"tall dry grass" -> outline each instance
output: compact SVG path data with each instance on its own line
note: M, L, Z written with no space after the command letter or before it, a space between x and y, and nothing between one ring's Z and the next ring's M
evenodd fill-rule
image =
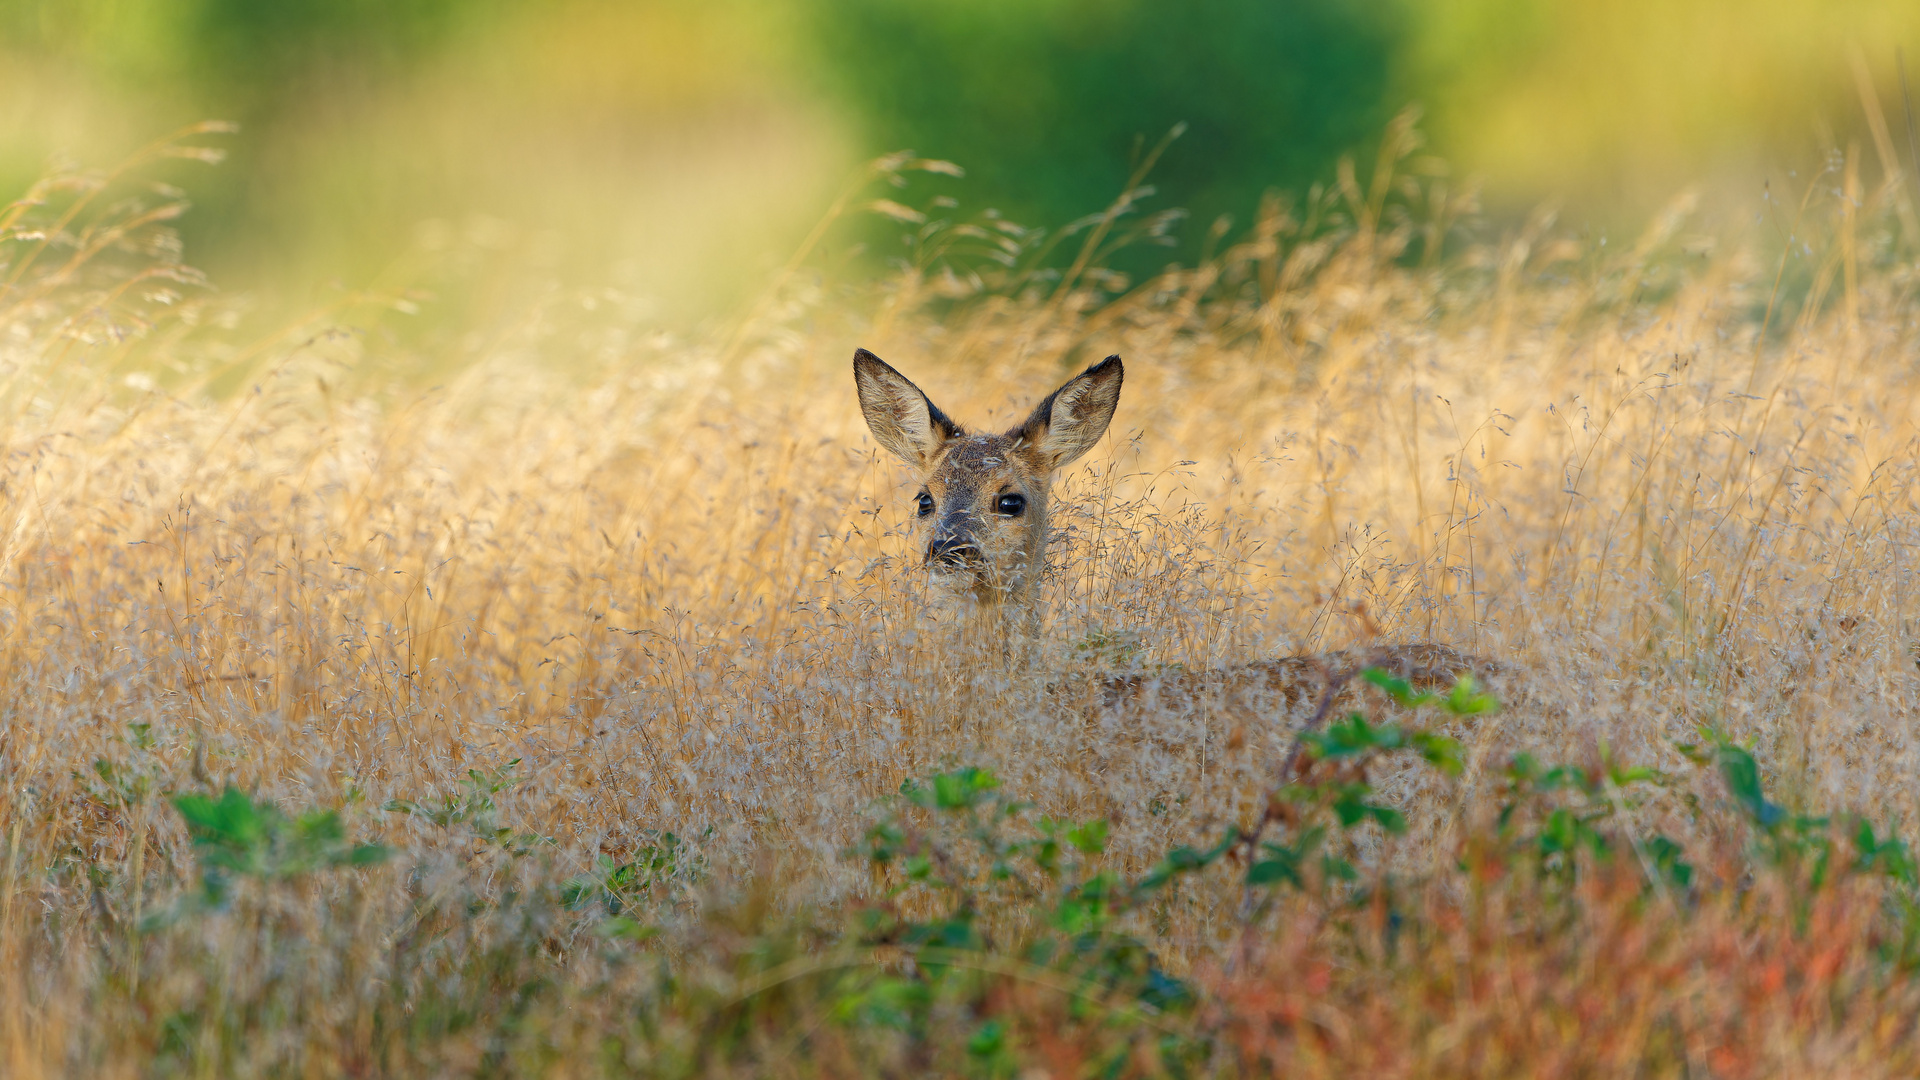
M1709 729L1754 746L1771 791L1793 806L1909 822L1920 818L1915 689L1916 266L1909 181L1893 169L1871 190L1849 158L1782 214L1792 236L1698 234L1683 202L1631 243L1601 246L1559 233L1548 215L1495 240L1458 230L1472 203L1439 180L1397 173L1398 143L1371 180L1350 175L1293 212L1278 202L1202 267L1130 284L1099 272L1101 233L1064 277L986 261L972 277L931 255L868 287L819 278L798 260L741 331L706 342L657 333L611 293L534 294L447 349L463 366L432 387L387 379L375 296L338 319L238 343L164 231L172 196L128 193L126 177L61 177L0 215L0 372L5 381L1 569L0 1058L8 1075L379 1075L727 1071L700 1051L719 1031L683 1002L644 1039L610 1042L667 967L724 999L739 956L804 957L884 882L843 854L906 777L982 764L1045 815L1114 821L1105 866L1131 874L1256 812L1292 732L1286 719L1231 741L1202 715L1184 745L1121 742L1055 707L1044 686L1057 671L1205 667L1380 641L1444 641L1509 665L1508 710L1455 727L1469 759L1457 785L1404 769L1379 780L1414 828L1360 854L1414 876L1452 864L1513 753L1683 766L1674 745ZM1465 1069L1451 1049L1492 1039L1500 1069L1546 1069L1529 1039L1583 1062L1610 1046L1509 1028L1530 1011L1607 1029L1714 1071L1897 1066L1901 988L1761 1047L1742 1046L1737 1009L1689 984L1709 956L1756 964L1752 911L1735 905L1629 936L1649 966L1590 969L1646 1009L1569 1005L1551 943L1514 941L1507 968L1483 957L1493 924L1438 921L1427 964L1487 965L1427 984L1367 978L1275 914L1259 959L1232 965L1242 893L1228 880L1191 882L1140 927L1169 966L1210 988L1245 1059ZM1020 666L927 605L902 538L912 491L863 432L846 363L855 344L874 348L965 421L1007 423L1087 356L1123 354L1129 377L1109 440L1064 478L1042 658ZM394 847L383 865L248 885L219 911L193 908L195 854L167 795L231 785L288 810L335 808L350 835ZM541 885L658 848L669 831L695 851L650 885L652 940L620 952L561 907L533 903ZM798 1072L936 1071L946 1059L863 1057L799 1002L739 1039ZM1732 850L1698 805L1724 797L1706 780L1637 810L1642 827ZM999 1007L1043 1018L1039 1066L1075 1068L1074 1019L1023 983ZM1847 901L1821 917L1863 986L1876 981ZM1450 1043L1421 1009L1493 978ZM1274 1033L1288 1009L1331 1015L1316 1042Z

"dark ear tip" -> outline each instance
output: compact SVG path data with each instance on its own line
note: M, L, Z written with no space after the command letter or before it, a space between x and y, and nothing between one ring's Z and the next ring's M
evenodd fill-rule
M890 376L905 380L898 372L872 352L864 348L856 348L852 364L856 378L885 378Z
M1124 370L1121 358L1117 353L1089 367L1085 373L1089 375L1104 374L1110 370L1117 374L1123 374Z

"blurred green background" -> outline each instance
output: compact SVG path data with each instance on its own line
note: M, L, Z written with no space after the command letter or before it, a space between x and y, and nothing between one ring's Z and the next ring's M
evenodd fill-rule
M405 281L429 248L487 250L581 282L612 282L648 299L663 324L684 324L735 310L786 256L867 156L901 147L962 164L965 180L931 177L906 202L946 193L969 212L991 206L1024 223L1054 227L1104 206L1122 187L1134 160L1179 121L1188 126L1153 172L1154 206L1192 209L1179 243L1141 258L1190 261L1217 214L1248 221L1267 188L1296 191L1331 177L1339 155L1357 151L1364 166L1387 120L1409 101L1424 107L1429 146L1459 173L1484 175L1487 211L1496 223L1557 197L1574 221L1627 229L1688 183L1756 198L1762 182L1817 168L1828 152L1857 144L1873 152L1862 105L1863 83L1883 103L1900 152L1911 152L1895 54L1920 55L1920 4L1907 0L519 0L0 0L0 190L11 196L62 159L104 165L170 129L207 117L239 121L226 165L174 164L168 174L197 204L184 225L189 259L268 307L300 309L341 288ZM872 263L890 253L883 228L859 232Z

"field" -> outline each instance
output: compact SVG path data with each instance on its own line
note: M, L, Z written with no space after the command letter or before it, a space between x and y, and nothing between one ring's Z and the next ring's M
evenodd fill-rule
M382 332L417 300L375 292L253 340L183 264L167 230L170 195L68 175L0 214L1 492L0 1068L9 1076L1192 1075L1911 1075L1920 1064L1920 894L1900 831L1920 819L1916 706L1916 235L1900 172L1847 158L1746 230L1712 227L1683 199L1636 238L1573 237L1544 214L1504 236L1457 228L1472 200L1400 164L1399 127L1375 169L1227 235L1200 267L1127 283L1100 269L1125 215L1068 236L1069 270L1037 274L1029 236L981 224L927 226L917 262L873 280L835 277L800 252L742 324L700 339L660 333L617 291L537 288L502 295L498 322L402 339ZM847 363L856 345L888 358L960 420L1008 425L1068 374L1111 352L1126 357L1127 382L1109 439L1063 476L1041 656L1017 658L926 598L904 535L915 488L865 433ZM1088 719L1047 688L1082 673L1147 673L1410 642L1443 642L1499 663L1497 712L1460 693L1408 709L1367 688L1313 732L1297 773L1282 772L1301 717ZM956 253L1008 249L970 276Z

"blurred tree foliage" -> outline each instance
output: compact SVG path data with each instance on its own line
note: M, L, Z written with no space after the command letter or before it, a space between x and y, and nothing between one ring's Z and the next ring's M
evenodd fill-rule
M1220 213L1247 223L1266 188L1302 192L1351 150L1366 170L1378 132L1403 101L1423 103L1434 148L1466 173L1486 176L1487 211L1517 222L1541 198L1567 194L1570 213L1630 225L1702 176L1745 199L1768 169L1802 168L1858 143L1870 184L1911 160L1897 50L1920 57L1920 4L1910 0L1325 0L0 0L0 190L21 192L55 160L107 164L161 133L204 118L240 121L227 164L213 171L185 161L158 177L188 189L197 207L182 223L190 258L220 280L312 293L386 274L421 222L496 219L564 238L584 278L618 262L632 287L702 312L728 304L795 245L857 157L906 148L966 166L965 180L918 175L906 202L956 197L962 218L992 206L1019 223L1056 228L1105 207L1124 187L1134 162L1179 122L1188 125L1148 178L1160 193L1145 209L1190 208L1181 248L1124 251L1113 265L1138 273L1195 257ZM901 224L874 218L863 238L890 252ZM1868 130L1862 100L1873 100L1886 134Z
M829 90L852 115L867 146L876 153L905 148L955 161L969 171L960 193L968 205L989 205L1026 224L1056 226L1105 206L1125 185L1134 162L1179 122L1188 126L1149 178L1161 194L1158 205L1186 206L1203 225L1222 212L1247 220L1265 188L1300 189L1329 175L1338 156L1374 140L1396 106L1391 81L1402 33L1396 6L1342 0L816 0L807 0L813 47ZM1186 244L1193 247L1205 229L1188 228Z
M448 38L463 22L499 5L488 0L174 0L186 25L180 59L195 71L208 94L230 108L237 104L249 111L272 111L294 103L288 100L353 89L339 81L375 78L403 72Z
M369 79L405 73L463 25L499 11L508 0L55 0L0 0L0 40L9 50L80 65L109 78L142 84L151 92L189 106L221 109L230 118L258 116L333 95L354 94L369 87Z
M195 258L219 266L225 253L263 248L277 253L297 244L305 222L292 221L286 194L294 170L312 170L296 149L326 137L326 124L361 122L361 111L434 57L466 26L481 26L514 0L0 0L0 63L9 55L32 57L49 73L84 73L79 82L125 103L143 126L125 143L135 145L179 125L208 118L239 122L240 136L227 142L231 160L216 171L182 165L162 175L189 188L200 209L181 224ZM0 161L0 175L16 187L44 166L37 159Z

